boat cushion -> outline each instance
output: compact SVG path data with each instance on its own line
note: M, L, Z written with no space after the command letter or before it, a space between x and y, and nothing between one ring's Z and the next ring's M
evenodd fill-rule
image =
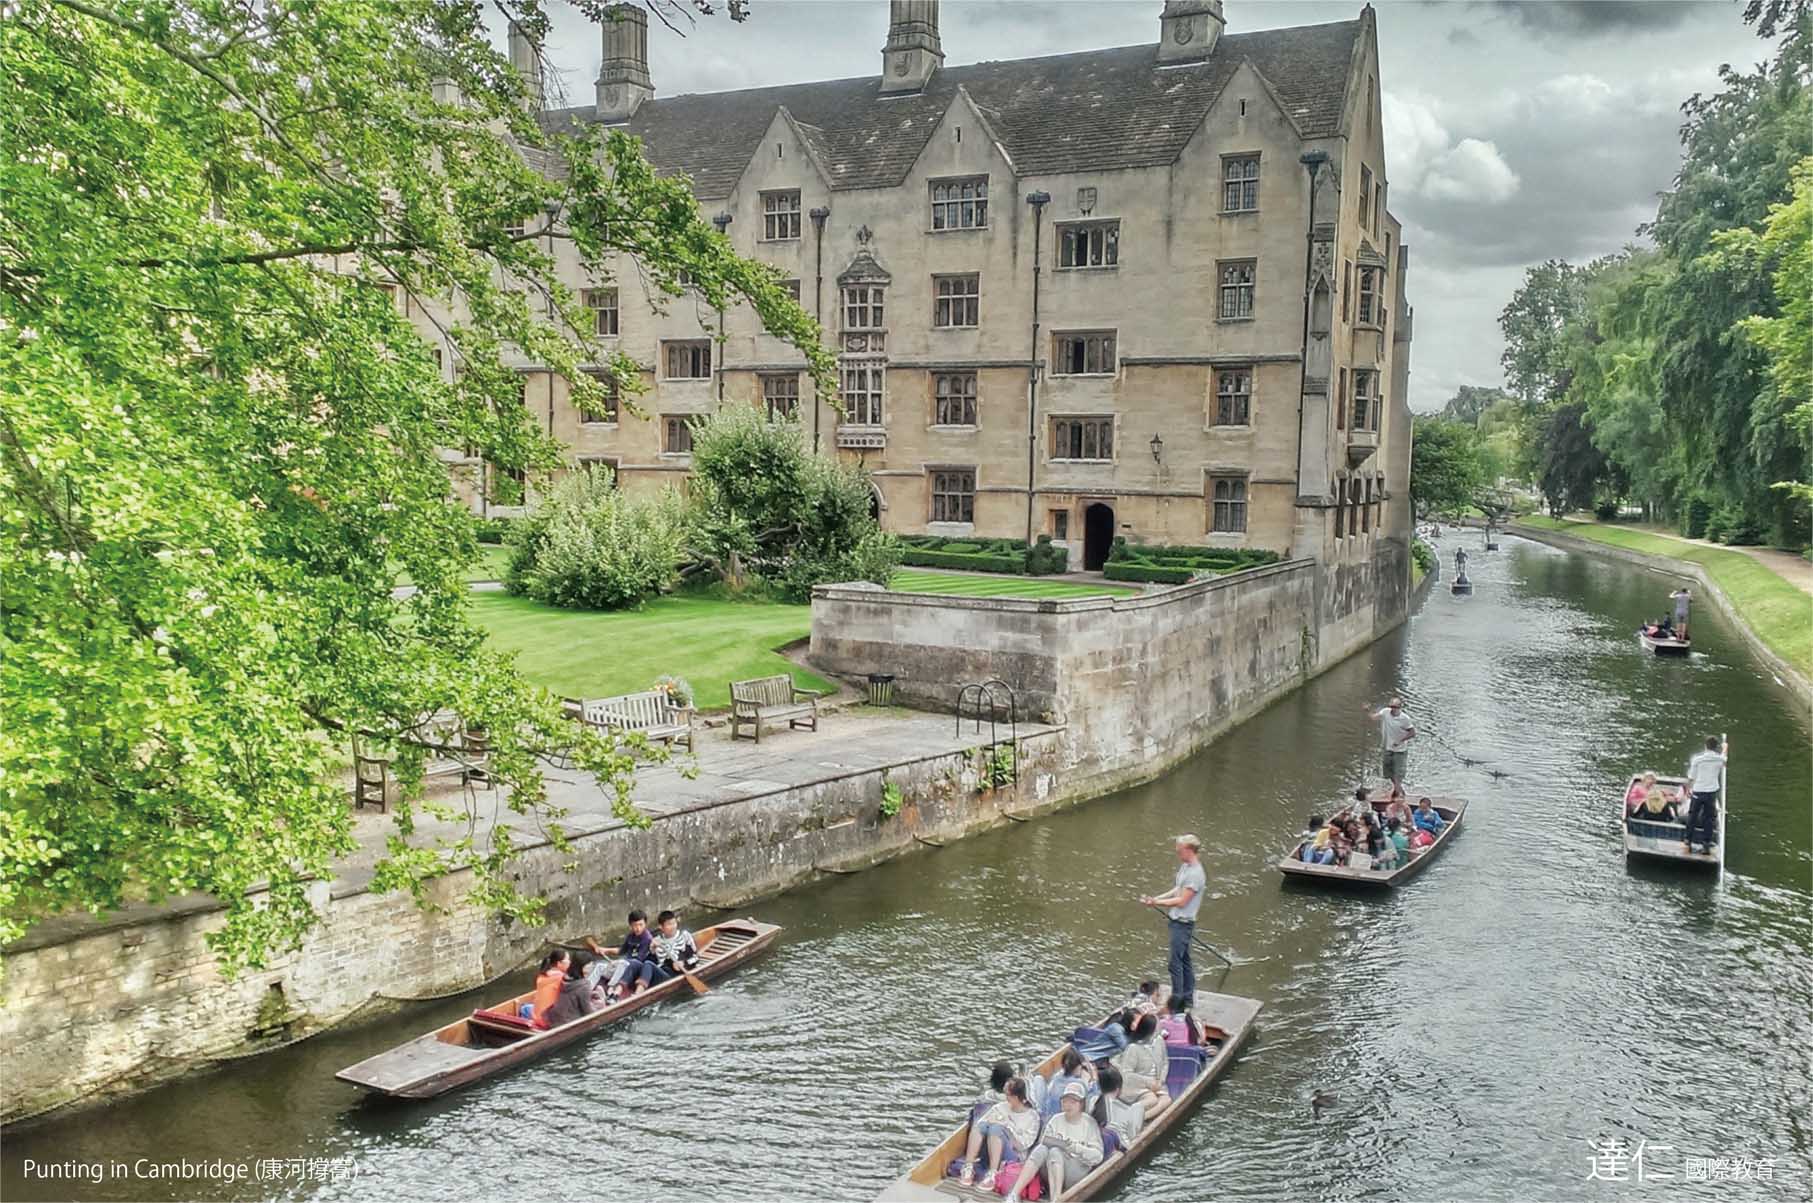
M531 1033L540 1030L531 1021L523 1019L518 1016L480 1008L473 1011L473 1018L487 1024L500 1028L506 1028Z
M1111 1157L1121 1150L1122 1144L1119 1133L1111 1128L1106 1128L1102 1132L1104 1159Z

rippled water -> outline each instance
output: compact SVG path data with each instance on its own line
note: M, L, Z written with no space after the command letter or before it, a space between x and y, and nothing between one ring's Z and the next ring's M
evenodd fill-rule
M833 1199L872 1197L950 1127L994 1058L1033 1059L1163 964L1163 926L1129 899L1170 879L1169 836L1187 828L1204 835L1210 880L1201 933L1239 961L1220 988L1266 1000L1258 1038L1208 1101L1110 1196L1145 1199L1813 1197L1813 767L1792 707L1708 607L1696 615L1696 656L1681 663L1640 656L1632 631L1674 586L1668 578L1507 538L1502 553L1473 555L1474 597L1435 592L1408 626L1281 702L1166 779L1064 814L923 853L751 908L788 929L773 953L699 999L668 1005L520 1071L423 1105L365 1105L332 1071L464 1011L472 995L350 1033L330 1034L118 1106L7 1134L4 1197L588 1198ZM1306 816L1371 771L1377 743L1360 709L1398 690L1429 735L1412 758L1412 785L1471 797L1465 828L1436 865L1387 898L1339 896L1281 884L1272 862ZM1726 880L1624 866L1613 808L1625 772L1676 768L1708 732L1734 737ZM200 1180L50 1187L22 1178L24 1161L352 1157L353 1180L231 1188ZM1590 1179L1596 1141L1648 1143L1649 1187ZM1687 1157L1774 1159L1770 1181L1687 1182ZM1306 1099L1315 1087L1337 1092L1342 1104L1316 1121Z

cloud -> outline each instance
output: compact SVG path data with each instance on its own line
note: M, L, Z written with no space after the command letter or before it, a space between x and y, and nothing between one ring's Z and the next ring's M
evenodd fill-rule
M1678 27L1693 19L1702 5L1658 0L1500 0L1495 9L1543 38L1602 37L1666 30Z
M1517 193L1521 181L1491 141L1470 136L1454 140L1428 100L1386 94L1383 104L1386 142L1395 197L1420 196L1431 200L1493 205L1501 204Z
M1505 163L1494 143L1474 138L1465 138L1433 160L1422 184L1422 191L1434 200L1500 204L1516 194L1520 184L1519 176Z

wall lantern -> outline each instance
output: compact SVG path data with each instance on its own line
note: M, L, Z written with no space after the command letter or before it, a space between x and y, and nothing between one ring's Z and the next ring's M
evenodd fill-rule
M1155 463L1160 461L1163 447L1163 442L1160 435L1154 434L1149 444Z

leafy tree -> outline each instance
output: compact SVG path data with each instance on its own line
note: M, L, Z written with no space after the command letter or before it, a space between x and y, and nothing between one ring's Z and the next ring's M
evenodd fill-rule
M884 585L899 562L900 552L893 538L882 533L870 511L874 494L866 472L810 452L797 422L771 419L753 406L730 406L697 423L693 438L693 485L695 555L702 566L738 586L746 569L775 585L788 600L804 601L815 583L868 578Z
M0 945L47 914L205 890L228 908L212 944L229 969L296 945L314 920L305 890L354 845L337 758L351 734L392 752L406 783L418 781L429 714L449 709L488 730L506 809L496 827L442 842L421 835L405 802L373 885L414 892L453 869L471 869L469 898L533 921L540 905L512 885L513 823L562 834L542 787L538 753L570 747L628 820L631 759L609 741L562 724L554 699L530 688L468 620L462 570L475 554L473 519L452 502L437 448L466 445L505 468L549 469L558 451L521 407L510 347L568 377L582 407L602 406L604 393L578 367L600 363L633 393L636 365L592 341L584 312L545 248L564 241L588 276L608 278L619 258L677 297L683 271L709 304L747 303L830 384L818 329L765 268L741 259L702 218L684 180L659 177L621 130L545 133L524 109L522 84L487 41L478 5L459 0L365 0L247 5L191 0L12 0L0 27L0 521L6 552L0 587ZM403 309L429 323L460 370L447 377ZM545 29L536 0L521 0L511 15ZM392 597L398 567L419 586L411 597Z
M1472 505L1490 482L1487 461L1482 452L1478 433L1468 424L1436 416L1422 416L1415 419L1413 433L1410 490L1413 511L1419 518L1430 514L1458 512Z
M1562 260L1552 260L1526 270L1524 282L1500 315L1499 323L1506 345L1501 360L1509 390L1530 409L1540 409L1558 401L1565 394L1569 378L1566 348L1566 331L1580 319L1584 308L1584 281L1581 269Z
M1440 411L1441 418L1477 427L1485 412L1507 398L1501 389L1462 385Z
M1584 406L1576 402L1557 406L1545 420L1540 439L1541 456L1538 468L1538 486L1552 515L1558 517L1572 510L1592 509L1602 485L1611 473L1609 462L1593 441Z

